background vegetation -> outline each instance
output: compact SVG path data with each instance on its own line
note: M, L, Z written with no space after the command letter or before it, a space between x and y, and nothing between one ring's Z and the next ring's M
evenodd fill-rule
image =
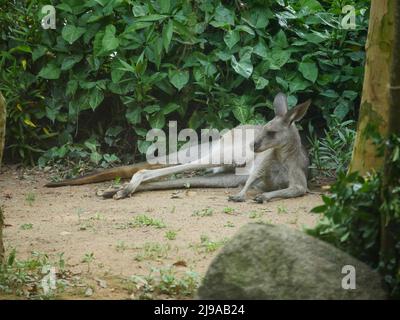
M45 165L50 161L71 161L106 166L120 161L129 162L146 150L145 133L150 128L166 128L168 120L178 120L179 127L202 128L229 128L241 123L263 122L272 118L271 101L277 92L282 91L288 94L290 107L307 98L313 98L313 107L309 115L311 139L326 126L334 128L339 121L356 118L362 83L369 0L350 1L357 8L357 29L345 30L339 26L343 17L341 10L347 1L288 0L228 1L207 0L190 2L181 0L136 1L132 0L73 0L51 1L57 11L57 28L45 30L40 26L42 6L50 1L32 0L2 2L0 9L0 88L8 102L7 160ZM337 166L329 155L316 163L319 169L330 171ZM351 151L351 140L346 140L344 147ZM353 122L347 122L346 128L353 129ZM335 142L343 138L336 135Z

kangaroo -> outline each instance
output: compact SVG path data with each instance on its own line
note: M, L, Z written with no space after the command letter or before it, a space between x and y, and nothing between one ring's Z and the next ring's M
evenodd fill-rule
M235 148L250 148L250 157L244 162L250 169L248 175L237 175L231 172L233 168L243 166L243 163L235 162L229 166L223 164L217 165L207 161L202 157L186 163L152 170L143 169L135 173L128 184L116 190L107 191L102 194L104 198L112 197L116 199L122 199L137 191L182 188L188 185L192 187L217 188L237 187L244 184L239 193L228 198L229 201L241 202L245 201L248 190L254 187L262 191L253 199L260 203L276 198L288 198L302 196L307 192L307 176L309 160L305 149L302 145L299 133L295 123L303 118L311 103L311 99L288 110L287 97L280 92L275 98L273 104L275 113L275 117L265 125L244 125L234 128L238 130L254 130L254 140L246 146L240 141L235 141L232 129L222 136L219 143L212 147L209 155L223 155ZM212 169L215 173L210 175L166 181L148 182L158 178L190 170L198 170L201 169Z

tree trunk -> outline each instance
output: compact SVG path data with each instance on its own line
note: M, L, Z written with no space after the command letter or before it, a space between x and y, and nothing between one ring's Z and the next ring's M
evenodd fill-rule
M5 100L3 96L0 91L0 167L1 169L1 165L4 147L5 141L6 117L6 105Z
M395 135L400 136L400 54L400 1L395 2L393 9L395 20L394 24L393 55L391 65L391 74L389 90L390 103L388 113L388 135ZM390 261L395 259L397 265L400 258L396 256L395 240L396 236L396 227L392 220L392 213L382 209L381 216L381 236L380 251L381 259L385 264L384 269ZM391 203L393 196L393 189L399 186L400 175L398 171L391 160L391 149L390 145L386 145L385 155L384 172L382 183L382 193L381 195L383 203ZM387 206L382 207L387 209Z
M390 96L389 92L390 74L390 69L392 58L392 43L394 35L393 29L394 19L393 9L394 3L398 0L372 0L367 41L366 46L366 62L362 96L358 123L357 134L354 146L351 164L349 170L351 172L357 171L363 175L373 170L377 171L381 169L384 163L384 158L377 156L376 145L372 142L370 134L377 130L383 138L387 138L388 133Z
M6 108L5 101L0 91L0 170L1 168L1 164L3 153L5 137L6 114ZM1 265L4 261L4 256L3 233L3 228L4 220L3 211L0 203L0 263Z
M5 253L3 241L3 229L4 221L3 210L1 206L0 208L0 266L4 263L5 257Z

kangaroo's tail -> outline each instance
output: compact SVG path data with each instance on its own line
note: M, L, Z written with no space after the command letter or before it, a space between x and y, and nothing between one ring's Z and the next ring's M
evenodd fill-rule
M73 185L81 185L100 182L112 180L118 177L123 179L132 177L131 176L135 173L141 170L148 169L155 169L160 168L168 166L164 164L150 164L146 162L141 162L141 163L113 168L108 169L101 171L96 171L83 176L64 180L57 182L51 182L46 184L45 187L57 187Z

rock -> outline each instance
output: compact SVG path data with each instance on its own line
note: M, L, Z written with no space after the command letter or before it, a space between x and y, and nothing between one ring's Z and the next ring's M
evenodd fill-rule
M196 296L200 299L385 299L386 295L382 287L381 280L378 274L365 264L334 247L322 241L285 226L279 226L253 223L244 226L222 250L211 263ZM355 281L356 289L342 289L342 279L349 276L349 272L342 274L342 268L347 265L354 266L356 274Z

